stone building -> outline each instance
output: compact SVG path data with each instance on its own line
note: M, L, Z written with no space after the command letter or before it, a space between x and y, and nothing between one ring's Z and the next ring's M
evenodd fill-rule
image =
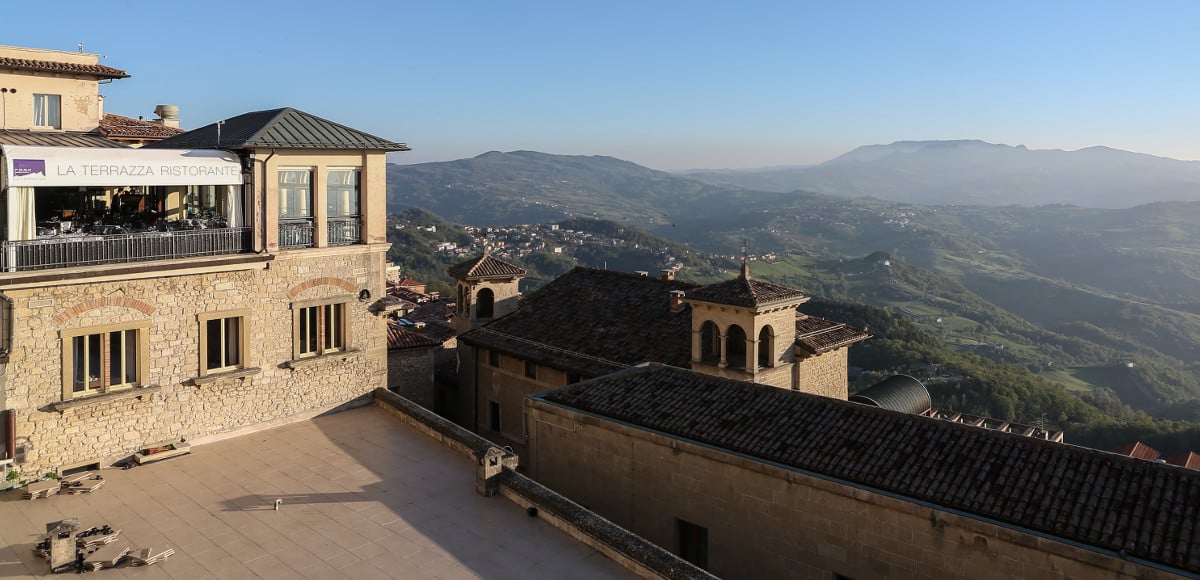
M656 364L648 364L527 398L529 441L526 471L536 480L618 524L725 578L1162 578L1200 575L1200 535L1193 532L1200 515L1200 473L1189 469L827 397L763 386Z
M19 59L16 64L0 50L0 64L43 79L25 79L17 94L57 95L36 102L60 104L60 115L34 119L34 126L0 131L4 165L0 252L0 407L6 424L4 459L28 475L110 463L162 442L211 440L319 413L363 398L386 383L386 327L371 301L383 295L385 236L385 153L407 147L290 108L248 113L134 149L82 132L97 121L98 78L123 78L125 72L57 53ZM57 126L38 123L57 117Z
M797 312L797 307L808 299L799 291L752 278L746 266L737 278L705 287L672 279L578 267L524 298L516 311L459 336L460 395L469 402L455 419L473 430L524 454L527 432L523 400L528 395L600 376L644 362L656 362L778 387L845 398L847 390L846 349L869 336L865 331Z

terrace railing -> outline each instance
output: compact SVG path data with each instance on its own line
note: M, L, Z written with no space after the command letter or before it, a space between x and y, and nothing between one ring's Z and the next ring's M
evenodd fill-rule
M327 222L328 244L332 246L356 244L361 243L362 239L362 224L360 216L347 216L349 217L328 218Z
M280 219L279 224L279 245L283 248L301 248L314 246L313 231L313 223L312 218L300 218L296 219Z
M252 251L252 228L215 228L198 230L149 232L103 235L67 235L32 240L0 242L0 271L15 272L103 264L136 262L243 253Z

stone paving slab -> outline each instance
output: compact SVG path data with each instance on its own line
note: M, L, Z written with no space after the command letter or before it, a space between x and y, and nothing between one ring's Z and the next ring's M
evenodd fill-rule
M47 562L31 552L48 522L76 516L86 526L107 523L122 530L121 541L135 548L172 546L177 554L153 566L99 570L93 574L100 579L309 578L313 579L426 578L509 578L562 577L566 570L572 578L630 578L633 574L500 497L484 498L475 494L473 463L370 405L194 448L191 454L125 470L103 469L106 486L91 493L22 501L19 490L0 493L0 578L49 577ZM275 498L284 500L278 512L272 507Z

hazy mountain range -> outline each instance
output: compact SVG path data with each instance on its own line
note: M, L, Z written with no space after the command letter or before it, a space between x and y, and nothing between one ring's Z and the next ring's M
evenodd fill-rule
M1085 208L1060 205L1031 207L938 206L874 199L853 199L804 191L773 192L737 185L708 183L686 176L657 171L611 157L558 155L520 151L494 152L452 162L388 166L388 208L392 214L413 206L431 211L454 223L480 226L554 223L581 217L608 218L621 227L637 228L695 248L691 256L735 255L746 241L754 254L777 253L780 258L755 262L756 275L824 296L891 309L957 346L995 360L1021 365L1089 397L1102 408L1106 393L1159 417L1200 419L1200 301L1194 290L1200 282L1200 201L1156 203L1124 209ZM1187 173L1196 164L1100 148L1074 152L1038 152L977 142L944 142L865 147L809 171L888 166L911 183L927 183L929 191L952 189L939 181L937 159L973 160L980 174L991 172L1008 157L1008 175L1046 175L1039 179L1028 178L1028 189L1043 191L1071 167L1080 180L1102 181L1081 168L1126 168L1126 183L1167 183L1169 174L1186 185L1156 197L1185 198ZM704 268L690 266L679 274L686 278L706 275ZM880 260L862 260L882 252L891 257L891 267L879 267ZM717 263L713 280L728 276L734 267ZM397 239L393 250L411 252L414 244ZM1032 204L1071 201L1060 197L1026 202ZM1013 193L990 203L1017 203ZM1046 157L1042 165L1012 161ZM444 272L444 265L429 264L429 273ZM1092 191L1077 182L1070 191ZM666 264L638 265L652 271ZM620 256L603 258L616 265Z
M1032 205L1061 204L1103 208L1125 208L1156 201L1200 201L1200 162L1178 160L1098 146L1073 151L1037 150L973 140L952 141L901 141L886 145L866 145L816 166L745 170L693 171L685 175L711 183L777 192L802 190L847 197L872 197L885 200L938 205Z

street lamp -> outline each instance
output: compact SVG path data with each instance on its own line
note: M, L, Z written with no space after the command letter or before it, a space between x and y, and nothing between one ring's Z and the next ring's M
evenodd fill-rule
M15 94L18 90L14 88L0 87L0 108L2 108L3 126L3 130L7 131L7 118L6 111L7 113L6 100L7 94L11 93Z

